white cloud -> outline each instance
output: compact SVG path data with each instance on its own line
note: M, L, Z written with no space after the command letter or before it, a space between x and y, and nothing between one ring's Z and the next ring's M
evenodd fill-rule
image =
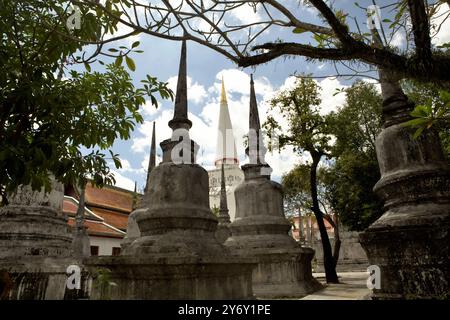
M111 169L111 174L112 172L116 181L115 186L132 191L134 190L135 182L119 173L119 172L112 170Z
M336 111L338 107L342 106L345 102L345 94L339 94L333 95L337 92L336 89L341 89L349 87L341 84L338 79L332 78L326 78L321 81L316 81L322 89L320 92L321 96L320 113L323 115L330 113L332 111Z
M404 33L403 33L399 31L395 33L390 42L391 45L393 46L403 48L406 43L406 39Z
M138 168L133 168L130 163L127 159L120 158L120 161L122 166L119 170L118 168L118 172L123 173L135 173L139 174L145 172L144 167Z
M363 78L363 82L364 81L368 83L374 84L377 91L381 94L381 86L378 80L377 80L370 78Z
M441 45L445 43L450 42L450 17L448 16L450 13L450 6L446 3L442 2L439 6L438 9L431 20L431 22L434 26L435 31L440 26L439 31L435 37L433 37L432 42L435 45Z
M201 85L197 82L193 82L191 77L187 76L187 80L188 100L193 102L196 103L201 103L207 96L206 90L205 89L203 85ZM178 76L174 76L170 77L167 81L168 83L168 87L175 93L176 92L177 82Z
M261 9L260 5L256 7L256 12L255 12L253 7L249 5L243 4L245 5L240 6L237 8L230 11L231 15L235 18L241 23L249 24L261 21L261 16L258 9Z
M152 104L150 100L146 100L144 105L140 109L143 116L153 116L157 114L160 110L160 107L158 108ZM159 102L159 106L161 105Z
M201 100L205 103L203 108L197 116L189 112L189 118L193 124L190 133L191 137L201 146L197 156L197 162L208 170L214 168L219 110L219 104L222 76L224 77L230 116L233 127L237 150L241 165L247 161L244 151L244 137L248 131L249 96L250 88L250 75L237 69L222 69L215 77L216 81L207 89L201 84L189 79L188 84L190 88L201 87ZM172 105L157 111L147 112L148 118L138 129L139 134L133 138L132 150L136 153L146 153L141 165L146 170L148 163L148 157L151 140L152 122L156 120L156 136L157 146L163 140L171 137L172 131L167 124L173 117ZM308 161L309 156L301 156L293 151L293 147L288 147L280 152L276 151L267 153L266 160L273 169L272 177L278 179L285 173L292 169L298 163ZM294 86L296 77L288 77L280 88L276 90L267 78L254 76L255 89L257 96L259 113L262 124L267 118L268 102L278 90L290 89ZM334 95L336 88L346 87L335 79L328 78L318 82L322 89L321 93L322 103L320 107L323 114L328 113L344 103L345 94ZM285 131L288 127L287 120L278 114L274 114L275 118ZM176 86L176 77L171 77L168 83ZM190 90L187 97L192 96Z

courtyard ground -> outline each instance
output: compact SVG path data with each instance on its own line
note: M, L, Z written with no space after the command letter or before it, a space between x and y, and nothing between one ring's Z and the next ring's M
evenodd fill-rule
M300 300L362 300L367 299L372 291L367 288L366 281L368 277L368 272L345 272L341 273L338 273L340 284L326 284L324 273L313 273L314 277L324 284L325 288L310 295L305 296Z

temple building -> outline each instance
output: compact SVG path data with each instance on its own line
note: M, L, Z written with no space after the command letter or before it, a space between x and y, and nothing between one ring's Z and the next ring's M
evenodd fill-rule
M128 217L136 205L141 195L135 192L112 186L105 186L101 189L95 187L88 182L85 189L85 197L84 226L86 227L90 242L91 256L102 255L119 255L121 251L121 243L126 234ZM75 218L79 203L80 197L80 191L72 185L65 186L63 206L63 212L68 216L68 223L71 227L75 227Z
M222 83L218 126L215 164L215 169L208 171L209 177L210 205L214 213L218 214L220 206L221 176L221 171L222 163L224 166L225 181L228 207L230 219L232 222L235 217L235 213L236 209L234 193L235 188L243 181L244 175L239 165L238 155L229 112L225 88L225 84L222 77Z

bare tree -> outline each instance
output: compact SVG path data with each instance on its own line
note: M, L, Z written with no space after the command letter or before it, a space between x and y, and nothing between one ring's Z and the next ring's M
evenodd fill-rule
M242 0L182 0L172 1L164 0L153 2L142 0L105 0L103 4L93 0L70 0L73 4L90 6L137 32L172 40L191 40L213 49L243 67L258 65L283 56L301 56L311 59L335 61L338 65L342 63L352 74L372 71L371 65L396 71L402 77L435 82L447 81L450 77L450 56L445 54L446 46L440 48L433 46L431 40L441 29L442 25L450 16L449 1L407 0L394 1L379 7L383 17L390 17L379 22L384 43L382 47L372 45L370 32L364 25L367 20L365 8L376 3L372 0L362 0L365 6L354 3L362 13L351 16L349 12L337 9L327 1L321 0L287 1L264 0L260 1ZM299 42L288 42L278 39L260 41L268 38L268 29L271 36L279 33L278 31L289 30L298 34ZM303 17L305 5L314 10L322 20L321 24L308 23ZM238 11L248 6L252 7L255 18L248 14L248 23L235 18ZM401 32L406 41L406 47L401 49L390 46L392 39ZM364 71L354 62L366 64L370 68ZM343 69L337 69L338 74L343 74Z

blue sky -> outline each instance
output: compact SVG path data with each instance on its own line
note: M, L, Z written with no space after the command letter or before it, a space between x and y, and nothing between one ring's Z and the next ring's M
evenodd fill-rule
M279 90L291 86L293 82L292 73L310 73L319 76L335 74L332 63L308 62L301 58L280 58L269 63L253 68L240 69L225 57L208 48L192 42L188 42L187 70L189 79L188 92L190 118L193 123L190 136L201 146L197 162L207 169L212 168L214 161L218 114L219 110L220 78L224 77L228 97L231 120L235 130L234 135L237 142L237 151L241 161L245 160L242 136L247 133L249 90L249 74L254 73L255 85L262 123L266 117L267 105L266 101ZM130 140L116 142L113 149L122 159L123 169L114 170L118 186L129 189L133 189L135 180L140 190L144 189L149 152L152 121L156 121L158 153L160 155L159 142L170 137L170 130L166 123L172 118L173 101L161 101L158 111L148 102L141 111L145 120L144 124L137 126ZM178 70L180 47L180 42L159 39L145 34L141 34L122 41L129 44L137 40L141 43L139 47L144 53L131 55L136 62L137 70L131 73L135 85L139 87L139 81L149 74L156 77L161 81L168 81L174 92ZM336 89L350 85L355 79L350 80L330 78L317 79L322 88L322 112L326 113L342 105L345 100L344 94L334 95ZM295 164L308 159L295 154L290 148L278 153L268 154L266 160L274 170L272 177L276 181ZM307 34L293 34L291 30L282 30L273 28L262 36L259 42L274 40L281 38L287 41L310 41ZM354 0L335 1L336 6L349 10L357 17L361 27L366 29L364 12L354 7ZM320 23L315 10L296 5L294 9L307 22ZM233 17L239 22L246 22L254 12L247 9ZM401 48L404 46L404 36L397 34L392 40L392 44ZM444 28L443 40L448 41L450 28ZM128 31L126 27L120 27L118 35ZM360 5L370 5L372 1L360 1ZM116 47L123 43L115 43Z

